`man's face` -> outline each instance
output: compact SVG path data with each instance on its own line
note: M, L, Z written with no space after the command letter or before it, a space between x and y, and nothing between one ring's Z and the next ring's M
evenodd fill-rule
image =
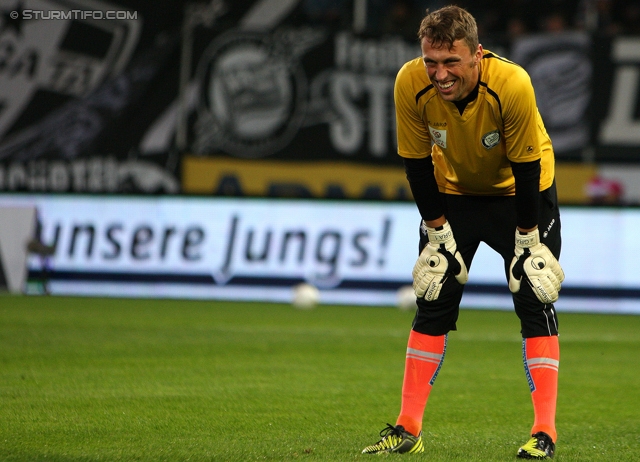
M434 48L428 38L423 38L421 42L422 56L427 74L442 98L447 101L458 101L467 96L475 87L478 81L479 75L478 63L482 57L482 47L480 44L474 54L462 40L456 40L449 50L446 45Z

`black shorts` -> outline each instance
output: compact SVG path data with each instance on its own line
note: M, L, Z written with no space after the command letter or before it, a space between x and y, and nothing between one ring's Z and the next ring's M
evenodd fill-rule
M503 257L506 281L514 253L516 222L516 196L503 196L495 197L452 195L444 194L445 215L451 226L457 246L470 272L483 270L480 268L472 269L472 261L480 242L484 242ZM412 328L418 332L430 335L442 335L455 329L464 287L450 276L443 285L438 299L432 302L418 299L418 308ZM539 301L528 284L523 283L519 292L512 295L515 310L521 322L521 333L524 338L555 335L559 332L556 312L553 304L545 304ZM559 260L561 249L561 230L555 183L548 189L541 192L540 208L538 226L541 242L545 244ZM419 251L427 244L428 237L420 231Z

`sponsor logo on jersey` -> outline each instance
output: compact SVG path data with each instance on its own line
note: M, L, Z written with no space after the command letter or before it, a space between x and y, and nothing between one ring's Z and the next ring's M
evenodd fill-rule
M486 149L490 149L496 146L500 143L501 138L499 130L494 130L483 135L481 140L482 144Z
M439 130L429 126L429 130L433 144L435 144L444 149L448 148L447 147L447 130Z

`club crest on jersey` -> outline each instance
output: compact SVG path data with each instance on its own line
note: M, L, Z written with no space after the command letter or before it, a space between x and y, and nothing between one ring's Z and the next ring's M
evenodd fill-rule
M501 136L499 130L494 130L483 135L481 139L482 144L486 149L490 149L496 146L500 143Z
M444 149L448 148L447 147L447 130L441 130L435 129L429 125L429 130L433 144L435 144Z

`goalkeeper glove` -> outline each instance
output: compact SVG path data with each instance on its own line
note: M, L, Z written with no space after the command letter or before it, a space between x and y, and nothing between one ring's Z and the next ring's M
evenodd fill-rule
M457 246L449 223L445 222L441 229L426 227L429 241L422 250L418 259L413 268L413 288L417 298L423 298L428 301L433 301L437 299L440 293L442 286L449 276L453 275L460 284L465 284L468 279L468 272L461 255L457 250Z
M540 243L538 228L523 235L516 229L515 240L515 254L510 267L509 288L512 293L517 293L520 289L522 277L525 277L538 299L543 303L554 303L558 298L558 293L561 287L561 283L564 279L564 273L559 263L546 245Z

